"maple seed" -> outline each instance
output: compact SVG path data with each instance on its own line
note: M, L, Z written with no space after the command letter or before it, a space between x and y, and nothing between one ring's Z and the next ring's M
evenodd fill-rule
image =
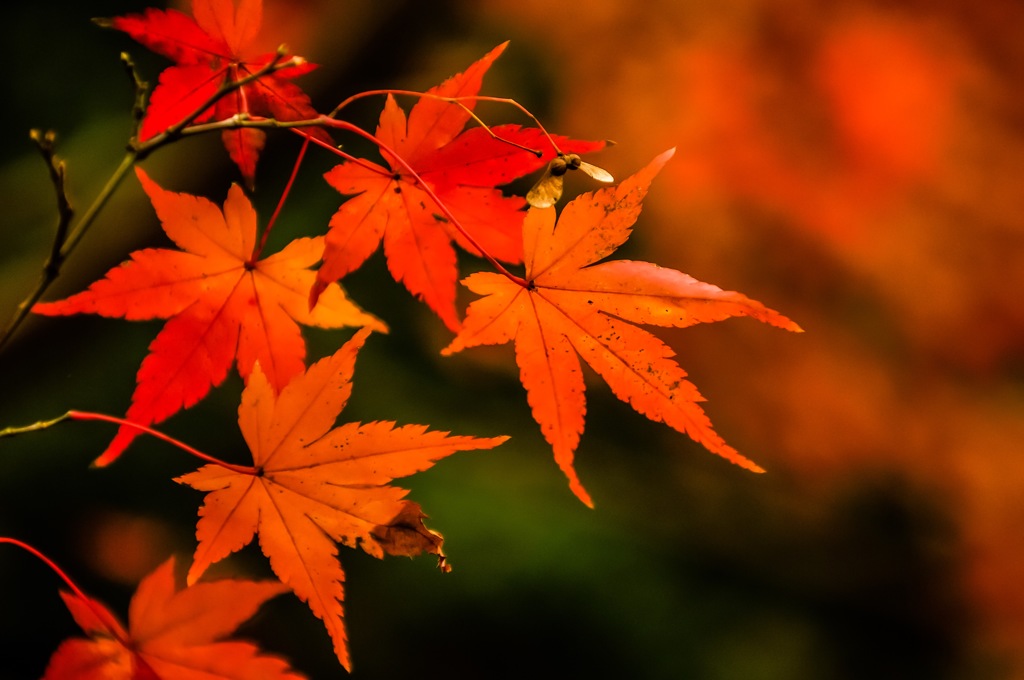
M526 195L526 200L532 207L545 208L553 206L562 197L564 182L564 175L570 170L581 170L594 179L601 182L610 183L614 181L612 175L603 169L583 161L577 153L562 154L551 160L542 176Z

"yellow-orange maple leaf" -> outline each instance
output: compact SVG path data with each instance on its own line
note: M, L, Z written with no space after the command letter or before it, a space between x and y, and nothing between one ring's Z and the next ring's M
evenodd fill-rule
M436 461L456 451L491 448L505 441L506 437L482 439L427 430L423 425L396 426L394 422L348 423L331 429L350 394L355 358L370 331L363 329L331 356L321 360L293 380L277 395L257 364L244 388L238 422L252 453L256 474L247 474L211 464L175 480L207 493L197 526L198 546L188 580L193 583L210 565L245 546L258 532L260 545L276 575L296 593L326 625L340 663L350 668L342 608L344 572L338 560L336 543L357 547L380 559L386 554L411 556L426 552L437 555L443 567L442 536L422 525L425 516L417 503L403 499L408 491L388 484L393 479L427 469Z
M556 228L554 208L530 209L523 226L526 287L500 274L485 272L468 276L462 283L484 297L471 303L462 329L443 353L448 355L468 347L514 341L520 373L534 417L554 451L555 460L569 479L571 489L587 506L593 503L575 473L572 460L584 427L585 393L579 354L608 384L616 395L644 415L688 435L713 452L749 470L763 470L736 451L719 436L698 404L703 398L673 358L674 352L654 335L634 325L638 323L679 327L744 315L792 331L801 330L793 321L738 293L723 290L679 272L645 262L623 260L592 264L614 252L627 240L653 177L674 153L672 149L655 158L647 167L617 186L582 195L564 207Z
M259 582L229 579L201 583L182 589L176 589L173 557L142 580L129 605L129 623L127 631L99 601L64 592L60 593L73 617L89 638L71 638L61 644L51 658L43 680L196 680L200 678L246 680L261 678L268 680L301 680L303 676L290 669L288 663L279 657L262 654L256 644L237 640L222 640L255 614L264 601L288 590L276 580Z

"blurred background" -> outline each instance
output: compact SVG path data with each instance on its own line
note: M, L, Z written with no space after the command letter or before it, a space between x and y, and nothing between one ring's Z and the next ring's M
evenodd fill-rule
M347 618L356 678L479 678L594 677L789 680L844 678L1024 679L1024 110L1024 6L1015 0L829 3L818 0L729 0L720 3L506 0L467 2L266 1L263 37L324 66L299 82L322 111L357 91L386 87L426 90L509 38L512 44L485 79L484 94L514 97L557 133L618 143L588 160L624 178L669 146L679 152L654 183L625 257L651 260L764 302L800 323L807 333L795 336L744 318L661 334L701 390L718 433L769 471L752 476L617 401L595 381L576 469L597 504L591 511L574 499L531 418L509 347L438 356L451 335L389 277L380 253L343 282L353 299L391 324L391 335L372 338L357 364L354 392L342 420L394 419L464 434L514 436L495 451L457 454L404 483L444 537L454 572L443 576L430 559L381 561L346 549ZM136 0L91 0L87 3L24 3L6 8L0 45L8 65L0 140L0 317L4 322L36 282L57 215L45 165L27 137L30 127L56 130L74 204L82 211L120 160L129 128L132 93L117 56L127 50L150 81L168 63L118 32L97 29L88 19L141 10ZM142 438L109 470L87 467L114 434L108 425L75 423L0 441L0 534L28 541L58 561L84 588L122 614L139 579L173 553L188 562L200 493L170 481L196 464L165 444ZM31 320L0 353L0 428L51 418L71 408L123 414L134 386L134 374L161 324L71 317ZM60 582L35 559L11 547L0 550L0 678L38 678L60 640L78 631L57 595ZM48 300L79 291L137 247L167 245L141 189L129 177L64 269ZM343 677L321 623L291 595L276 598L242 632L314 678ZM149 158L144 167L162 186L222 201L236 174L217 138L190 139ZM248 454L234 424L241 383L235 375L200 404L160 428L222 458L244 463ZM295 235L321 232L340 199L320 177L334 159L311 153L271 240L277 248ZM271 138L257 174L255 203L266 220L286 183L299 143L286 134ZM251 545L212 574L269 576L266 559ZM332 353L349 331L308 332L310 357ZM349 110L350 120L372 128L382 102L375 98ZM488 123L527 122L506 106L480 109ZM585 177L570 176L567 194L593 189ZM352 153L373 151L345 138ZM464 272L481 266L463 253Z

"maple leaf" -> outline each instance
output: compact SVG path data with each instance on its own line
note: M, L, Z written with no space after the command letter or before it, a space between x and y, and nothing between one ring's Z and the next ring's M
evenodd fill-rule
M222 640L253 615L266 600L288 590L278 581L254 581L227 579L197 584L177 590L174 577L174 561L172 557L142 580L129 604L129 623L127 631L110 611L96 600L65 592L61 595L73 617L89 638L72 638L62 642L50 659L43 680L195 680L199 678L289 680L300 680L304 676L290 669L288 663L279 657L263 654L254 643L236 640Z
M505 195L496 187L540 168L557 154L550 141L540 129L505 124L489 128L496 138L479 126L463 131L475 100L463 100L464 107L430 97L420 98L407 115L389 94L377 128L376 137L406 162L482 248L499 261L517 263L522 261L522 222L526 205L524 198ZM474 256L480 252L459 233L418 180L391 153L384 153L389 169L365 160L339 164L325 174L327 182L342 194L355 196L344 202L330 221L323 260L311 298L314 302L323 287L357 268L383 243L388 266L393 277L424 302L453 330L460 326L454 298L458 273L453 240ZM461 73L426 92L439 97L473 97L479 92L484 74L507 46L504 42ZM555 143L565 152L584 153L602 148L605 142L588 142L553 136ZM519 146L541 151L539 156Z
M462 282L481 297L469 306L463 328L442 353L448 355L468 347L514 342L517 361L531 410L575 494L588 506L593 503L575 473L572 460L584 427L585 405L584 380L579 355L607 382L614 394L640 413L686 434L713 452L749 470L763 470L736 451L719 436L698 404L703 398L673 358L674 352L655 336L634 324L682 327L743 315L792 331L801 330L793 321L738 293L725 291L680 272L644 262L622 260L593 264L614 252L628 238L652 179L675 151L671 150L655 158L647 167L617 186L582 195L566 205L555 227L555 208L532 208L524 221L525 287L498 273L474 273Z
M350 668L342 610L344 573L337 557L337 541L380 558L385 554L413 556L425 552L437 555L443 568L442 536L424 527L421 506L404 498L408 491L388 484L392 479L422 471L455 451L493 448L508 437L482 438L454 436L418 425L396 426L394 422L347 423L331 429L351 394L355 357L370 332L364 328L332 355L310 366L277 395L257 364L244 390L239 411L239 425L252 453L256 474L247 474L210 464L175 480L207 493L197 526L198 547L187 579L193 583L209 565L244 547L258 532L260 544L276 575L296 593L325 624L340 663Z
M256 213L240 186L232 185L222 211L207 199L163 190L139 168L137 174L156 211L166 235L182 250L146 249L133 252L130 260L111 270L86 290L61 301L35 304L33 312L46 315L90 313L136 320L160 318L169 319L152 343L137 375L137 384L126 417L145 426L165 419L184 407L192 406L225 379L236 358L239 375L246 379L257 359L277 390L304 369L305 345L298 323L322 327L363 326L385 331L383 323L355 306L337 284L325 292L316 308L309 310L307 296L315 274L306 268L318 262L324 237L296 239L278 253L258 260ZM102 466L115 460L138 432L123 425L111 444L95 463Z
M259 31L262 20L262 0L241 0L236 7L235 0L192 0L192 17L173 9L163 10L148 8L141 14L131 14L97 22L124 32L150 49L175 61L176 65L164 69L150 98L139 132L140 141L144 141L180 122L204 105L225 84L239 81L259 71L278 57L275 53L253 55L248 52ZM308 120L318 116L307 95L290 80L316 68L300 59L301 63L265 75L230 92L198 116L194 122L227 119L236 114L264 115L283 121ZM257 160L265 141L264 131L252 128L238 128L222 132L223 143L248 184L252 186ZM311 129L310 134L329 143L332 139L323 129Z

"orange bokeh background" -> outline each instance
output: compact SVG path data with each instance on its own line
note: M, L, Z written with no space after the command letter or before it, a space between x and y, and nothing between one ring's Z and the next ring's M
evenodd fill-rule
M826 494L838 481L868 469L895 469L936 490L955 518L966 556L964 583L981 621L978 643L1014 654L1024 675L1024 395L1021 382L1024 357L1024 102L1020 86L1024 73L1024 6L1014 2L950 3L829 3L789 0L697 4L666 1L633 6L608 0L576 5L513 0L488 4L487 18L514 27L532 48L543 51L558 88L558 128L586 136L610 136L621 143L606 155L619 173L631 171L664 146L677 145L677 157L656 183L648 203L653 229L639 236L660 261L727 288L736 288L792 316L808 331L802 338L767 338L768 331L737 330L735 336L678 337L685 367L699 361L704 389L727 401L739 392L752 407L731 428L769 469L793 471Z

